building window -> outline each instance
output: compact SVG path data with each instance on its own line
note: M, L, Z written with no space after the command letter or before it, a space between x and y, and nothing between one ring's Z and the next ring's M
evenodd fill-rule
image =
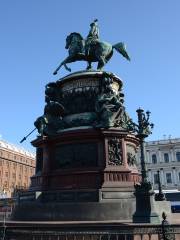
M169 154L168 153L164 153L164 161L165 163L169 163Z
M8 177L8 172L5 172L5 176Z
M154 184L158 184L158 174L154 174Z
M157 158L156 154L153 154L152 157L152 163L155 164L157 163Z
M4 187L6 188L8 185L7 181L4 182Z
M180 171L178 174L179 178L179 183L180 181Z
M173 183L172 182L172 180L171 173L166 173L166 180L167 184Z
M180 161L180 152L176 152L176 158L179 163Z

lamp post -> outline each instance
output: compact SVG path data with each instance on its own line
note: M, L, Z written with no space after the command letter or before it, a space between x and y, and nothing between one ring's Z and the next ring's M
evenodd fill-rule
M134 131L138 134L136 135L139 139L140 147L140 155L141 171L142 177L141 184L144 185L149 184L147 175L147 171L145 157L145 146L144 142L145 138L149 136L152 132L151 131L154 126L155 125L149 122L150 113L148 110L145 114L143 109L140 108L136 110L138 117L138 124L134 124Z
M136 136L139 140L140 146L140 154L141 172L142 178L140 183L135 185L135 193L134 193L136 197L136 210L133 216L133 222L140 223L159 223L160 221L159 216L156 212L155 210L154 199L154 192L152 188L152 184L148 181L146 164L145 155L145 146L144 142L145 138L149 136L152 132L151 131L154 125L153 124L149 122L150 112L148 111L144 114L144 110L139 108L136 112L137 112L138 118L138 124L134 123L133 125L134 125L133 129L136 134Z
M166 200L164 193L162 191L162 187L160 179L160 172L158 169L157 173L158 179L158 188L159 192L155 195L155 200L158 201L162 201Z

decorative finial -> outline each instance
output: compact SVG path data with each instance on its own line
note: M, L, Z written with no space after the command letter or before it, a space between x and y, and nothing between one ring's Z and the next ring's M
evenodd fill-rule
M167 214L164 212L162 212L162 216L163 220L166 220L167 218Z

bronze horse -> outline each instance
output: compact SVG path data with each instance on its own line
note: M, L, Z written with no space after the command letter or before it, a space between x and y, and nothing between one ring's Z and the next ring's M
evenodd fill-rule
M97 69L101 71L105 64L109 61L113 54L113 49L115 49L124 57L128 60L130 61L130 56L129 58L127 51L126 53L126 48L123 42L118 43L114 45L112 45L109 43L102 41L97 41L93 43L90 45L90 49L87 55L87 49L86 42L79 33L73 32L66 38L66 44L65 48L68 49L69 55L65 60L61 62L61 63L58 67L54 72L53 75L57 74L58 70L63 66L67 69L65 70L71 71L71 69L67 67L66 63L69 63L77 61L87 61L88 63L87 70L91 70L91 63L94 62L98 62L98 64Z

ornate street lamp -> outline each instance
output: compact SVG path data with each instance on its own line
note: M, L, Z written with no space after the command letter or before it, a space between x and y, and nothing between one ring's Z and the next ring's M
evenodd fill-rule
M136 184L135 186L136 206L136 211L133 216L133 222L150 223L159 223L160 221L159 217L155 210L154 196L154 192L152 188L152 184L148 181L146 164L145 157L145 142L144 144L145 138L146 138L152 133L151 131L154 126L153 124L149 122L150 113L148 110L145 114L144 110L139 108L136 112L137 112L138 118L138 124L134 124L134 132L136 133L136 137L139 139L140 149L140 154L141 172L142 178L140 184Z
M151 111L147 111L146 114L145 114L143 109L139 108L136 112L137 112L138 118L138 124L135 124L134 122L134 129L133 129L136 134L137 138L139 138L140 148L140 154L141 172L142 176L141 185L146 185L151 183L149 181L148 183L147 171L145 157L145 147L144 140L153 132L151 131L154 126L154 124L149 122L150 112Z

